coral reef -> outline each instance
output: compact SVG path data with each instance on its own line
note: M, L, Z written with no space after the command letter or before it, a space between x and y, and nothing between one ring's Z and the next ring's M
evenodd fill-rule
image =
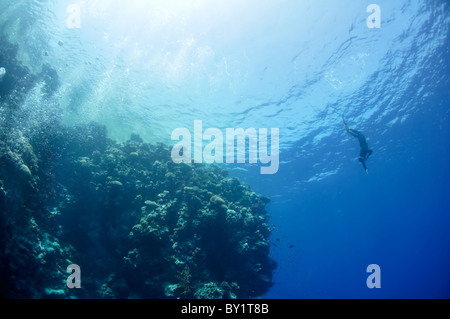
M145 143L135 135L123 145L108 139L105 128L94 123L86 126L70 128L56 127L28 139L17 130L8 134L7 142L0 142L0 185L2 265L2 292L6 297L91 298L247 298L262 295L272 285L271 278L275 264L269 254L269 225L265 207L269 199L256 194L217 166L176 164L171 161L169 148L163 144L153 145ZM64 270L71 262L81 266L83 289L68 290L64 282L68 275Z
M272 284L272 272L276 266L270 255L268 218L265 207L269 199L254 192L235 178L228 177L227 172L219 167L200 164L174 164L168 146L161 144L154 145L146 143L137 135L132 135L126 143L118 143L108 138L106 128L95 123L77 127L63 127L56 120L23 130L22 123L28 119L19 116L23 102L34 86L42 87L42 94L51 95L59 88L58 74L48 65L43 65L41 74L33 74L16 60L17 48L0 38L0 58L6 70L0 88L0 238L0 297L5 298L248 298L262 296ZM67 266L77 264L81 269L81 289L70 289L66 286Z

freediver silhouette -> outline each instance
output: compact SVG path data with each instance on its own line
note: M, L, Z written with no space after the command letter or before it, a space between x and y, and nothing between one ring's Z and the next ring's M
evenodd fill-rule
M356 130L352 129L350 129L344 119L343 118L344 127L347 132L351 135L355 137L359 140L360 146L361 147L359 160L362 164L365 171L368 175L368 170L366 164L366 162L370 156L373 152L373 151L368 148L368 145L366 139L362 133Z

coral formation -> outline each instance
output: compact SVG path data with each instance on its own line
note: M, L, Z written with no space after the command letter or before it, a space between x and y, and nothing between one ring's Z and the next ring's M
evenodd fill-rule
M253 297L263 294L271 285L271 276L275 265L269 254L269 234L268 217L264 208L268 199L253 192L235 178L227 178L227 172L215 166L175 164L171 161L169 148L161 144L153 145L132 140L120 145L107 138L103 127L93 124L84 127L62 128L45 133L46 144L40 143L42 135L33 146L22 135L22 146L12 151L6 142L0 144L2 207L1 225L3 234L8 233L13 237L2 236L2 245L6 245L6 253L1 256L8 277L11 297L67 297L74 294L81 298L97 297L112 298L220 298ZM61 292L67 259L83 268L83 282L85 289ZM17 278L27 281L32 279L23 275L23 269L30 265L37 265L45 289L39 286L15 289Z
M269 199L256 193L219 167L202 164L173 164L168 146L147 144L135 133L124 143L118 143L108 138L106 128L95 123L77 127L65 127L57 123L25 132L11 120L33 85L40 81L44 81L43 94L52 94L59 86L56 72L46 65L40 75L34 75L15 60L16 48L7 44L0 46L0 58L8 72L4 77L0 91L2 98L1 111L8 115L1 119L0 144L0 297L7 298L249 298L263 295L272 284L272 272L276 265L270 256L268 216L265 209ZM82 272L82 289L70 289L66 286L67 268L71 264L78 264Z
M29 69L18 62L17 57L18 47L11 44L4 37L0 35L0 62L2 63L1 67L3 71L1 75L0 96L2 99L4 104L1 106L7 106L13 109L18 107L25 98L27 92L31 90L34 85L38 82L44 82L44 93L49 96L52 94L59 88L60 84L59 78L57 73L50 65L46 64L42 66L42 71L38 74L33 74Z

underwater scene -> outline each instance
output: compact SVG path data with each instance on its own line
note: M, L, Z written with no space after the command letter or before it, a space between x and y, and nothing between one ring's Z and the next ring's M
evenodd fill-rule
M0 299L319 299L450 298L450 142L450 3L445 0L314 0L226 0L0 0Z

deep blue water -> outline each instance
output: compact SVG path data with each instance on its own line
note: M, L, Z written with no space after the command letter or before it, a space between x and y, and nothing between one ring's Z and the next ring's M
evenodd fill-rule
M179 126L193 129L193 120L202 120L205 128L280 128L280 169L275 175L260 175L258 165L222 165L234 176L249 184L253 190L272 199L267 208L275 229L271 237L271 254L279 264L273 275L274 286L266 293L266 298L450 298L450 172L449 167L450 25L448 1L325 1L219 1L213 4L202 1L177 2L113 1L107 5L98 1L14 1L1 0L0 5L1 34L19 47L19 59L33 71L48 62L58 71L61 86L52 98L44 97L36 86L22 106L25 117L20 129L31 133L55 118L68 126L95 121L105 125L111 138L121 142L136 132L146 141L173 144L170 133ZM342 117L346 119L350 127L363 132L373 153L367 163L369 174L365 173L358 161L359 143L343 130ZM381 29L368 29L366 8L372 2L381 7ZM71 3L81 7L81 28L68 28L66 9ZM366 283L370 263L381 267L381 288L369 289Z
M274 279L276 283L267 297L298 298L448 298L450 293L450 279L447 271L450 256L448 245L450 238L448 227L450 220L448 194L449 190L448 153L448 122L442 120L447 108L448 90L443 88L431 99L427 100L423 107L436 109L436 115L425 112L409 120L407 125L389 133L389 138L399 141L398 146L388 150L389 158L377 156L376 148L370 162L370 174L366 176L356 160L345 164L345 174L340 174L300 189L298 195L282 196L273 201L270 207L274 222L278 226L273 236L280 239L272 252L281 262ZM300 159L288 165L289 169L269 182L272 187L281 188L291 180L300 180L305 170L305 163ZM374 262L381 267L381 289L369 290L366 285L366 267ZM315 160L320 161L320 154L314 154ZM260 186L262 193L270 191Z

